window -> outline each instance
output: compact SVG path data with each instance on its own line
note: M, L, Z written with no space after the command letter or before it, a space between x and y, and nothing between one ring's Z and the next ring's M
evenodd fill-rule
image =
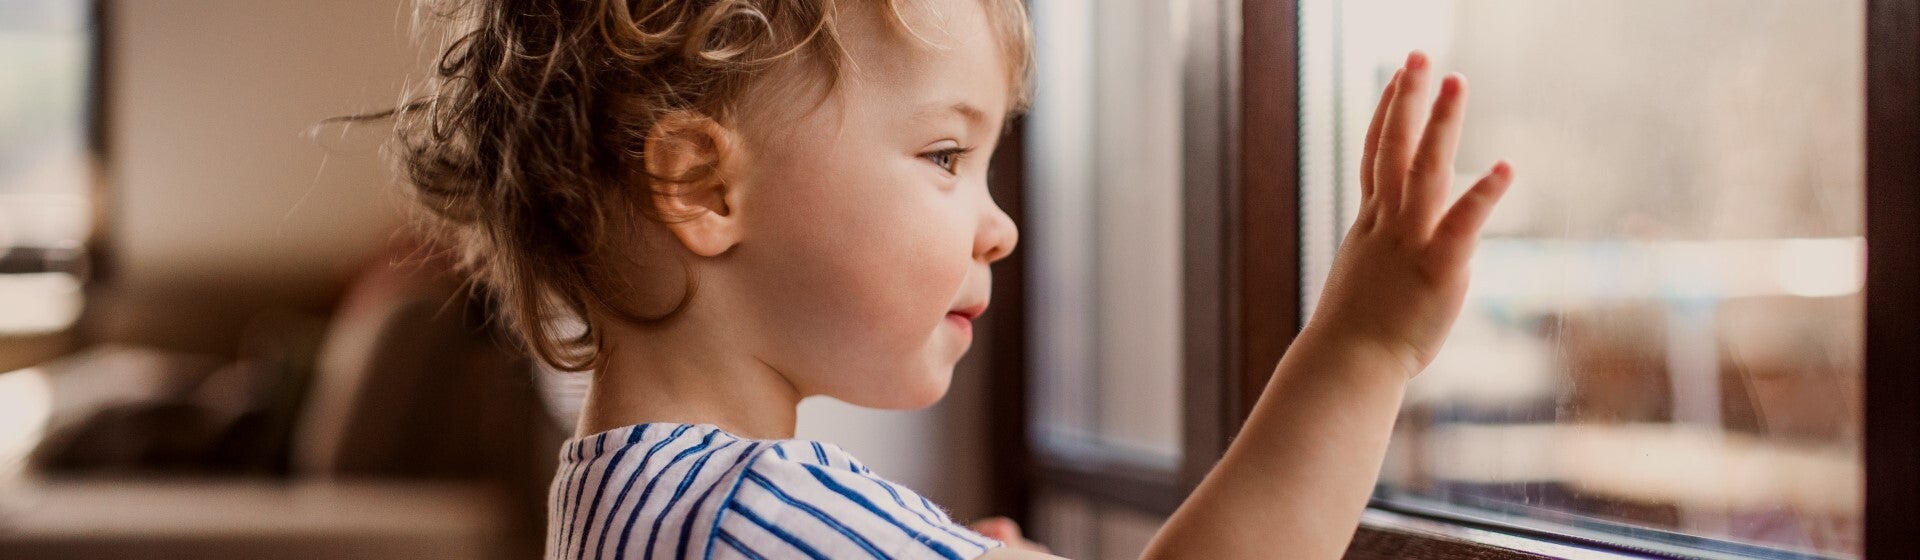
M1410 387L1378 493L1386 504L1495 520L1656 549L1848 556L1862 553L1862 444L1864 112L1863 2L1770 1L1307 0L1300 4L1303 305L1310 308L1358 202L1357 163L1375 100L1408 49L1427 49L1442 69L1466 73L1472 98L1459 163L1462 189L1499 156L1515 161L1521 177L1488 226L1474 262L1469 301L1440 356Z
M1039 86L1027 126L1029 240L1025 248L1033 257L1029 326L1035 342L1035 437L1047 447L1064 450L1098 448L1156 468L1174 469L1180 455L1180 345L1182 217L1182 138L1164 132L1180 130L1182 116L1178 38L1173 11L1180 4L1150 1L1040 3L1034 6Z
M1356 203L1358 146L1383 83L1410 48L1426 49L1443 69L1467 73L1473 93L1459 169L1474 174L1502 156L1515 162L1521 179L1493 219L1475 261L1471 299L1439 360L1411 387L1375 497L1349 558L1562 557L1914 557L1920 550L1910 511L1920 503L1920 413L1920 327L1920 118L1920 8L1898 0L1244 0L1163 2L1034 1L1041 101L997 161L996 190L1023 227L1023 252L996 277L996 307L1017 320L995 326L996 398L1015 402L998 438L1021 443L996 458L995 486L1032 531L1069 555L1123 557L1138 550L1226 447L1286 346L1305 321ZM1170 280L1181 295L1138 317L1161 325L1116 324L1101 291ZM1174 332L1180 345L1126 348L1178 363L1179 381L1100 353L1143 332ZM1178 422L1178 445L1109 422L1117 405L1127 414ZM1113 224L1153 200L1153 220L1180 215L1177 231ZM1175 251L1115 253L1144 239Z
M81 281L84 271L84 246L93 225L93 171L90 153L90 94L95 46L90 17L91 3L60 0L28 0L0 3L0 97L0 171L0 310L0 338L62 332L78 318L82 302Z
M1214 399L1222 381L1216 359L1224 331L1216 301L1222 260L1217 246L1225 85L1221 4L1148 0L1031 2L1036 48L1035 104L1003 151L994 165L1016 167L997 176L997 197L1023 228L1018 262L996 267L996 277L1011 277L1020 287L996 286L995 352L1016 381L1033 392L1001 392L1028 419L1002 431L1003 439L1031 445L1031 465L1020 451L1004 456L997 486L1013 489L1012 512L1032 507L1032 524L1057 552L1077 557L1121 557L1137 554L1218 452L1218 421L1194 401Z

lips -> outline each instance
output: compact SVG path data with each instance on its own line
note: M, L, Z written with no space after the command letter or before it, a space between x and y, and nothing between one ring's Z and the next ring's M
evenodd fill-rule
M971 321L981 315L988 308L986 303L977 304L948 311L948 315L955 316Z
M971 338L973 325L972 321L986 310L986 303L982 303L951 310L945 315L945 320L966 337Z

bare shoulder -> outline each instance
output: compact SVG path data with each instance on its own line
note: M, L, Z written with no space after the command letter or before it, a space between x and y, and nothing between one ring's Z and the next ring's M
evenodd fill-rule
M1001 547L990 550L985 554L979 557L979 560L1065 560L1060 557L1045 553L1034 551L1014 549L1007 547Z

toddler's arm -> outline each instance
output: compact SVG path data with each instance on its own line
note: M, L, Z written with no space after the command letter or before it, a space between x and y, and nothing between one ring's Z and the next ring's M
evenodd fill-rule
M1344 552L1375 483L1407 380L1420 372L1437 353L1461 307L1468 281L1467 265L1482 224L1511 181L1511 169L1502 161L1449 207L1447 203L1464 112L1465 81L1456 75L1442 79L1431 112L1425 102L1431 90L1429 61L1416 51L1386 88L1369 130L1361 163L1362 203L1358 216L1341 247L1317 312L1280 362L1240 435L1190 498L1176 512L1149 547L1148 558L1337 558Z
M1367 135L1362 163L1361 211L1340 250L1317 312L1283 357L1245 426L1216 466L1149 545L1147 558L1339 558L1349 543L1377 477L1406 383L1432 360L1461 307L1467 284L1467 264L1482 224L1511 181L1512 170L1502 161L1453 204L1447 202L1466 99L1463 78L1444 77L1432 108L1424 103L1432 88L1427 57L1416 51L1386 88ZM989 558L1018 558L1035 553L997 549Z

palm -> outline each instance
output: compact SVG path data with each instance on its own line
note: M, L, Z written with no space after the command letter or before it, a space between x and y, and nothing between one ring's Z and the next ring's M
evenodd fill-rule
M1447 203L1464 114L1466 94L1464 78L1451 74L1439 82L1439 94L1430 108L1424 101L1429 96L1431 69L1424 54L1415 52L1386 88L1367 133L1361 165L1362 199L1359 214L1339 252L1315 323L1327 329L1346 332L1395 352L1406 360L1411 376L1430 363L1461 307L1467 284L1467 265L1483 223L1511 181L1512 173L1506 162L1500 162L1455 202Z

